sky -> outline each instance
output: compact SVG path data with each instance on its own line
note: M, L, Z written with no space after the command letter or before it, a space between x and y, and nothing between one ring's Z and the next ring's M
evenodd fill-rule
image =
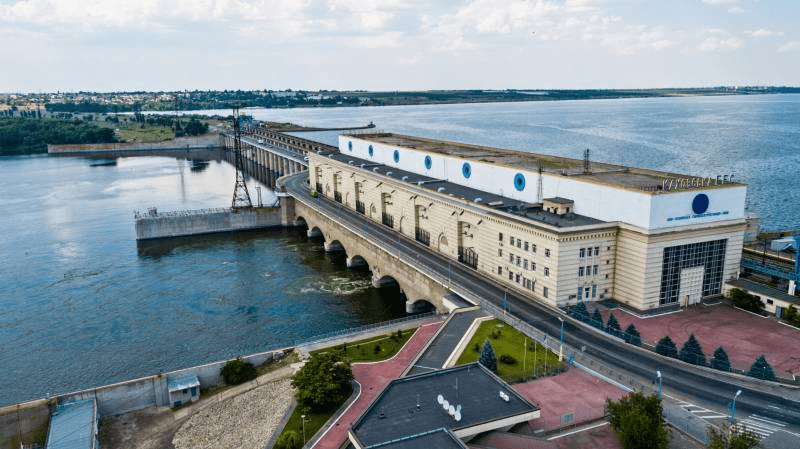
M762 85L800 85L800 1L794 0L250 0L0 0L0 92L147 91L249 89L358 90L651 88Z

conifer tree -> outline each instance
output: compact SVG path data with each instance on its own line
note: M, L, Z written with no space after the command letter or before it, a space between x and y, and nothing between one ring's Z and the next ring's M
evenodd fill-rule
M680 352L680 359L688 363L705 366L705 356L699 343L693 334L692 333L684 344Z
M621 327L612 311L609 315L606 327L606 332L616 336L620 336L621 332Z
M659 340L656 346L655 350L658 354L674 358L678 358L678 354L677 347L668 335Z
M749 376L761 379L768 380L776 380L773 369L766 359L765 355L761 354L751 366L747 374Z
M625 341L629 343L637 346L641 346L641 339L640 335L638 331L632 322L626 329L624 335Z
M599 309L597 308L596 308L593 313L591 320L591 324L595 327L599 329L603 330L605 326L604 325L603 319Z
M497 375L497 358L493 348L488 338L487 337L484 344L478 360L480 364L484 366Z
M716 349L710 362L712 368L723 371L730 372L731 368L730 362L727 354L725 350L721 346Z
M581 321L585 322L589 319L588 311L584 302L580 301L572 310L572 316L577 319Z

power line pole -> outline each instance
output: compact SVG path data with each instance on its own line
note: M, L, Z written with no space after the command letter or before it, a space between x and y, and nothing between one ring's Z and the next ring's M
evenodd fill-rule
M234 158L236 174L236 179L232 202L232 208L247 208L252 207L251 199L245 182L244 175L243 161L241 151L241 132L239 122L239 116L238 107L233 107L233 114L234 140Z

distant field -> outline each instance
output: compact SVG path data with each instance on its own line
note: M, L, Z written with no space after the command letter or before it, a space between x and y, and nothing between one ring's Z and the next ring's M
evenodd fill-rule
M137 123L122 123L116 124L108 123L103 126L113 126L120 141L129 142L159 142L175 138L174 132L170 127L164 126L154 126L146 125L143 129Z

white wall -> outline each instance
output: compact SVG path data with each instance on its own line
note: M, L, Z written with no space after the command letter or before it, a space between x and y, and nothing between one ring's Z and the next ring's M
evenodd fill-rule
M543 187L543 198L562 197L575 201L575 213L609 222L619 221L650 230L744 218L746 186L702 189L658 194L621 189L582 180L578 177L544 173L542 181ZM342 153L389 166L439 179L516 200L535 203L537 199L538 175L536 171L524 170L418 150L379 143L348 136L339 136L339 148ZM705 214L694 214L691 201L701 192L709 197L709 207ZM521 192L514 187L514 178L519 172L525 177L525 186ZM470 163L471 173L469 178L463 177L462 168L465 162ZM432 161L431 169L426 169L424 164L425 156L430 156ZM395 162L393 156L396 149L399 153L399 161ZM369 155L369 145L373 146L373 156Z

